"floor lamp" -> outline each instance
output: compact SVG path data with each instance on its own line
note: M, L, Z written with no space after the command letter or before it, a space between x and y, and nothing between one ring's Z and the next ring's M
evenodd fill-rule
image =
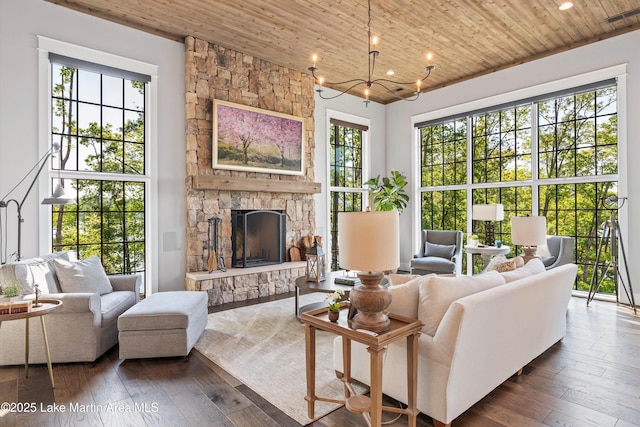
M25 175L0 201L0 209L7 209L11 203L15 204L18 219L17 230L17 243L16 260L21 261L21 225L24 220L22 217L22 208L27 198L38 179L40 174L46 165L49 158L60 150L59 144L54 143L44 156L39 159L36 163ZM51 196L44 199L40 204L49 205L72 204L76 202L66 195L62 186L58 182ZM22 199L18 201L17 199L8 199L12 192L30 176L35 169L36 171L35 175ZM4 265L7 261L6 244L7 239L6 232L6 224L3 228L1 213L0 215L0 263Z

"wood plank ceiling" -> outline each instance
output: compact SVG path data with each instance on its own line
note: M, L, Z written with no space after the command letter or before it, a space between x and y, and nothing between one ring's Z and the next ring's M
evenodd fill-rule
M413 82L424 76L427 52L432 52L435 70L422 86L422 90L428 91L640 28L640 0L574 0L574 7L565 11L558 10L562 0L371 0L371 32L380 38L378 46L379 52L374 77L385 77L387 69L396 72L391 78L395 81ZM367 0L46 0L59 5L175 40L182 41L189 35L303 72L310 66L312 53L318 54L318 74L333 82L367 77L368 70L367 19ZM385 104L410 95L414 89L398 90L398 86L392 85L394 94L373 86L370 99ZM363 97L363 87L358 87L353 93Z

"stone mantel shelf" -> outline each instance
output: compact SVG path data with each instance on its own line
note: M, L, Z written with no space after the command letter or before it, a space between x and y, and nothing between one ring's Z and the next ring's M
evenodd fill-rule
M198 190L225 190L236 191L269 192L316 194L321 193L321 183L313 182L269 179L247 178L242 178L212 175L196 175L194 178L194 188Z
M306 268L306 261L300 261L298 262L288 262L263 266L244 268L227 268L225 272L218 270L212 271L210 274L208 271L188 272L186 274L186 278L198 281L215 279L261 273L272 271L285 270L297 268Z

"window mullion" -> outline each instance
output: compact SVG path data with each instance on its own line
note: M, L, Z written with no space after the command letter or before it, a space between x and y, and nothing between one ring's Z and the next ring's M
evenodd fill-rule
M531 178L532 208L532 215L538 215L539 209L539 142L538 135L539 137L538 103L533 103L531 107L530 119L531 125L531 172L532 180Z

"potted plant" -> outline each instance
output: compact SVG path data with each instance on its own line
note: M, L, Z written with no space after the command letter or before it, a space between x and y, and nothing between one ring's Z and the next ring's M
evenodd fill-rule
M475 234L473 234L469 236L467 243L470 246L477 246L479 242L478 241L479 237Z
M343 304L343 300L344 292L343 290L337 290L325 296L325 301L328 301L329 316L329 320L333 322L337 322L339 315L339 311Z
M381 178L380 175L367 181L365 184L369 191L369 206L376 211L389 211L395 209L400 213L406 208L409 198L404 189L407 185L407 180L405 175L398 171L393 170L390 177L385 177Z
M2 295L6 298L10 299L18 296L21 295L21 291L20 286L16 283L10 283L2 286Z

